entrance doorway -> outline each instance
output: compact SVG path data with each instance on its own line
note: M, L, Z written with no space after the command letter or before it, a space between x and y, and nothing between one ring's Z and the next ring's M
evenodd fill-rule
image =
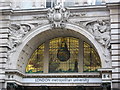
M59 86L58 87L54 86L46 87L48 86L44 87L25 87L24 90L102 90L102 88L100 87L90 87L76 86L63 86L65 87Z

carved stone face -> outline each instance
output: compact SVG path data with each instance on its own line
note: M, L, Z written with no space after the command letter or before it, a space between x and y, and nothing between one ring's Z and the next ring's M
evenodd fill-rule
M56 21L60 21L62 19L62 15L60 13L56 13L54 16L54 20Z

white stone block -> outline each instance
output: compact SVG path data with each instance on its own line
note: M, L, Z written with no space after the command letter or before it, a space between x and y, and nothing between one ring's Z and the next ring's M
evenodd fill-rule
M120 76L120 74L114 73L112 74L112 78L116 79L114 78L118 79Z
M7 57L7 53L0 53L0 57L2 58L3 57Z
M8 47L8 43L1 43L0 41L0 46L3 47Z
M7 58L0 58L0 63L8 61L7 60Z
M0 47L0 52L7 52L7 48Z
M5 77L5 75L0 74L0 79L4 79Z
M8 27L10 23L9 21L0 21L0 25L3 25L0 27L5 27L3 26Z
M120 62L112 62L112 66L119 66L120 64Z
M120 68L115 68L117 69L113 69L112 72L120 72Z
M120 29L111 29L111 34L116 34L120 33Z
M111 51L113 56L115 54L120 54L120 50L113 50Z
M7 66L4 64L0 64L0 68L5 68Z
M120 14L119 9L110 9L110 14L118 14L116 15Z
M110 3L120 2L120 0L108 0L109 4Z
M111 40L111 44L113 44L120 43L120 41L118 40Z
M113 40L116 39L120 39L119 36L120 35L111 35L111 39Z
M8 38L8 34L0 34L0 38Z
M120 25L116 23L117 24L111 24L111 28L120 28Z
M4 75L5 71L6 70L1 69L0 70L1 75L3 73Z
M8 43L8 39L0 39L0 43Z
M112 44L111 47L111 49L120 49L120 44Z
M22 77L18 76L19 75L14 75L14 79L17 80L22 81Z
M9 19L10 19L10 16L6 15L1 15L0 18L0 20Z
M111 56L112 58L112 60L120 60L120 56Z
M111 18L111 22L119 22L119 15L112 15L110 16Z
M0 29L0 33L9 33L9 29Z

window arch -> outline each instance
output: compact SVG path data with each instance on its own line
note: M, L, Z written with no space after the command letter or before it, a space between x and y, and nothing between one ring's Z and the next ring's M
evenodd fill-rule
M96 72L97 70L97 69L101 68L101 63L100 58L98 54L92 46L86 42L81 40L77 38L71 37L59 37L50 40L44 43L37 48L28 61L28 63L26 67L26 73L68 73L85 72Z

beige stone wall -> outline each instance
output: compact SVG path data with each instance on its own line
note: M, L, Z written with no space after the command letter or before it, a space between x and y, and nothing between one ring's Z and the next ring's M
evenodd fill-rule
M10 3L9 2L5 3L6 2L1 2L0 5L0 90L3 88L5 88L5 82L4 84L5 80L5 72L6 66L8 59L7 50L8 52L8 47L6 46L8 46L7 42L8 44L8 40L9 28L8 29L10 22L10 9L9 11L10 7ZM3 9L5 10L2 10Z
M112 71L112 76L113 88L112 86L113 90L120 87L120 83L117 82L120 82L120 23L119 25L120 21L120 17L119 19L120 15L120 12L119 7L120 9L120 4L110 3L112 4L108 4L110 11L111 25L111 52L112 66L113 70Z

